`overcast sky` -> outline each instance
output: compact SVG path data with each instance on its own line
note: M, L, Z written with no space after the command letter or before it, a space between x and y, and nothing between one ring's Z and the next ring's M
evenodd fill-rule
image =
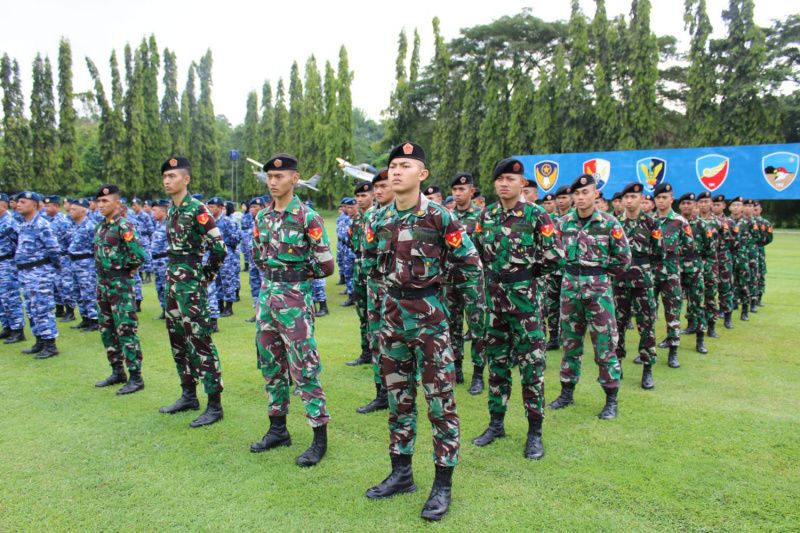
M348 50L351 70L355 73L352 88L354 106L360 107L377 120L386 106L393 84L398 32L404 27L410 36L416 26L421 34L423 66L432 54L431 18L439 16L446 40L456 37L461 29L520 12L523 7L530 7L534 15L546 20L567 20L570 12L570 0L529 1L499 0L480 2L405 0L398 2L362 1L290 1L286 2L150 0L2 0L4 22L0 40L0 51L18 59L22 68L26 108L29 104L31 64L37 52L48 55L56 67L59 36L66 36L72 44L74 84L77 92L92 89L84 58L90 56L108 81L108 58L113 47L121 60L126 41L136 47L144 35L155 34L160 51L166 47L176 52L179 65L179 87L182 91L188 65L210 48L214 54L213 99L216 114L225 114L234 125L243 121L247 92L261 89L264 80L287 79L292 61L297 60L302 68L309 54L314 54L322 71L326 60L336 64L342 43ZM673 34L686 43L682 0L653 0L652 27L657 34ZM762 25L800 10L794 1L756 0L756 21ZM728 0L708 0L709 12L716 35L725 33L720 15ZM630 0L606 0L609 19L630 10ZM594 13L594 0L580 0L584 11L590 18Z

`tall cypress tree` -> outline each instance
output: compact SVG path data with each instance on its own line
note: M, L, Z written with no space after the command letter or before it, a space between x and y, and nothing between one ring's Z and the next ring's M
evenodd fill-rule
M177 155L179 147L183 144L181 137L182 133L181 128L179 96L177 85L177 61L175 53L166 48L164 51L164 67L163 78L164 92L161 103L160 117L162 126L165 130L166 142L164 148L167 153L162 156L171 155Z
M442 184L448 182L450 177L457 171L458 139L459 118L457 114L460 108L459 94L450 78L450 56L440 31L440 22L438 17L434 17L432 22L434 35L433 82L439 103L434 124L430 167L433 180Z
M596 0L596 10L591 29L594 53L594 87L595 99L594 114L595 120L592 143L595 150L611 150L615 148L619 137L619 111L618 104L613 95L612 79L613 75L613 67L611 51L611 32L606 13L605 0Z
M33 83L30 108L31 116L30 128L31 132L32 164L33 177L37 180L39 188L45 191L52 191L57 189L56 175L58 159L57 154L58 132L56 126L52 71L49 59L42 59L38 53L33 64Z
M510 73L513 86L509 103L509 119L507 127L507 138L506 143L508 155L518 155L527 153L532 149L531 129L529 124L534 114L534 87L530 76L522 70L519 63L515 62Z
M217 137L216 120L211 96L213 59L211 51L207 50L198 65L197 69L200 91L197 106L197 116L193 126L193 136L197 141L195 161L193 164L193 174L200 178L199 189L206 193L211 193L219 191L221 187L220 178L220 150Z
M125 148L127 141L127 135L125 129L125 98L116 53L113 49L109 61L112 85L112 95L110 103L111 109L108 128L106 133L109 145L109 160L104 162L104 166L106 174L106 180L116 180L124 177L128 167L125 157Z
M286 105L285 93L283 80L279 79L277 86L274 113L275 124L274 128L275 134L275 152L284 152L288 150L290 145L289 134L289 112Z
M408 138L410 131L412 112L408 100L408 95L410 91L405 65L408 49L408 41L405 31L401 30L398 39L398 52L396 58L396 64L395 87L390 98L390 103L387 113L387 126L385 132L384 144L392 146Z
M630 49L631 81L629 100L625 102L626 120L630 129L630 135L622 147L627 149L646 148L652 147L655 141L658 111L656 97L656 85L659 77L658 68L658 47L656 37L650 28L651 0L632 0L630 38L633 45Z
M467 67L467 76L460 115L459 136L459 147L458 166L459 170L472 173L475 177L479 175L479 153L476 149L479 144L478 138L479 128L483 118L483 79L477 61L472 60Z
M178 139L178 146L177 153L189 158L190 162L195 161L195 146L193 132L193 126L196 119L197 111L196 86L196 64L192 62L188 70L186 83L181 97L180 126L180 135Z
M39 185L37 181L30 182L30 134L29 125L24 115L24 101L21 86L18 62L10 59L8 55L4 54L0 63L0 86L3 91L3 166L0 175L1 184L4 190L15 191Z
M353 73L349 67L349 61L347 49L342 45L339 51L339 59L337 67L337 98L336 117L335 122L337 126L338 148L341 155L338 157L344 157L349 160L354 157L353 140L353 115L351 86L353 78ZM332 160L331 164L335 164Z
M162 162L168 154L168 142L167 138L169 134L161 120L158 90L158 78L160 67L160 58L155 38L152 34L146 42L143 38L140 48L144 67L143 92L145 131L143 142L145 156L143 166L145 173L144 190L150 193L158 192L161 188L161 183L151 177L156 176Z
M551 136L552 149L554 153L560 153L564 151L563 144L563 139L564 135L562 125L566 123L568 118L568 103L569 83L565 63L565 52L563 44L559 42L556 47L553 62L552 87L551 126L552 138Z
M708 48L710 36L713 30L707 13L705 0L687 0L685 4L685 23L691 37L687 78L685 134L683 138L692 146L712 145L716 143L718 130L716 122L716 95L715 76L709 74L714 72L715 65Z
M506 156L506 136L505 127L507 119L507 92L508 86L505 73L495 65L491 54L487 54L486 81L486 90L484 103L485 115L479 129L480 175L481 187L485 190L491 190L491 175L497 161Z
M302 142L303 134L302 130L303 104L303 88L298 65L296 61L292 64L290 73L289 92L289 117L287 131L289 147L285 148L299 157L302 150Z
M259 135L260 139L259 143L261 152L258 157L269 158L275 151L275 115L273 105L272 92L272 88L269 81L265 81L262 87L261 108L261 118L259 130Z
M299 150L304 172L312 174L318 170L324 163L324 153L325 149L321 126L324 110L321 79L315 56L311 55L308 59L305 66L305 91L303 97L303 111L300 125L302 133L301 137L301 150Z
M589 56L588 29L585 17L580 8L578 0L572 0L572 10L568 28L569 46L569 91L568 96L567 119L564 129L561 149L565 152L579 152L587 149L589 140L586 135L592 130L592 115L590 106L591 100L586 85Z
M256 91L252 91L248 94L244 124L244 157L256 159L260 157L262 152L260 144L260 131L258 111L258 97ZM256 195L259 190L259 183L251 177L246 177L242 179L241 194L248 198Z
M79 190L82 186L82 178L80 170L80 159L78 153L76 130L77 116L73 103L72 65L71 48L69 43L66 39L62 38L59 45L59 71L58 75L59 79L58 87L59 99L59 161L58 192L64 192L71 190Z
M544 65L541 65L538 73L539 85L534 94L534 109L535 111L533 125L532 152L540 154L552 153L556 151L556 142L555 138L556 134L560 129L554 127L554 119L556 104L553 96L554 88L549 76Z
M145 152L143 138L145 134L146 122L144 111L144 91L145 65L140 48L129 62L128 47L126 47L126 70L130 73L127 79L127 90L125 98L127 111L125 120L126 132L125 152L127 161L125 186L127 194L139 194L143 191L145 170L144 166Z

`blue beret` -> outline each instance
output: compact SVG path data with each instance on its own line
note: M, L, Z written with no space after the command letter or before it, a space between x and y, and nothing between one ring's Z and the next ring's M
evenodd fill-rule
M38 202L42 202L42 196L38 193L31 191L25 191L18 194L18 199L25 199L32 200Z
M248 208L254 205L263 206L265 205L264 200L262 197L254 197L249 200L248 204Z
M203 194L199 193L196 193L191 195L192 198L199 201L202 201L204 198Z
M342 204L350 206L355 205L356 205L356 203L355 199L351 198L348 198L342 202L344 203Z
M0 193L0 201L3 201L8 203L10 200L8 194L4 193Z
M224 206L224 200L220 197L216 196L211 198L206 202L207 204L208 205L215 205Z
M45 203L53 203L60 204L61 200L60 196L56 195L47 195L49 196L44 196L42 201Z
M80 198L78 199L74 199L74 201L70 203L74 204L72 205L77 205L84 208L89 208L89 199L87 198Z
M448 195L444 200L444 204L446 204L450 202L454 201L454 200L453 196Z

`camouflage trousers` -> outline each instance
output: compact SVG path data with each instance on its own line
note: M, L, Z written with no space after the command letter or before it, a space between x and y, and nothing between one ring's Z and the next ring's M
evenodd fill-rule
M760 275L757 247L754 246L752 250L749 252L748 261L750 274L749 283L749 295L751 304L753 304L757 301L758 293L758 287Z
M527 417L544 419L544 385L545 337L542 327L539 310L526 310L531 312L508 313L489 309L486 321L486 339L485 350L489 368L489 382L488 403L490 413L506 413L512 386L512 353L516 356L519 366L523 404Z
M240 266L240 257L236 250L226 246L227 252L218 277L218 282L217 287L219 299L229 302L234 302L236 298L236 294L240 284L239 280Z
M458 463L460 448L460 425L454 393L455 377L454 355L451 348L446 317L442 303L437 295L418 300L397 300L389 294L384 300L384 319L380 335L381 363L382 375L387 388L389 408L389 450L391 455L413 455L417 430L417 379L421 381L428 408L428 417L432 427L433 457L435 464L441 466L454 466Z
M77 304L82 319L93 319L98 319L97 292L96 288L97 278L95 267L95 262L93 258L72 260L72 269L73 283L76 290Z
M577 384L580 378L584 339L588 327L594 349L595 361L599 369L598 381L603 388L613 389L619 387L620 365L615 352L618 336L612 288L608 274L593 276L574 276L566 273L562 279L560 315L561 319L561 336L564 352L561 365L560 382Z
M326 293L326 281L323 277L318 279L313 279L311 283L312 283L312 297L314 302L323 302L327 300Z
M314 309L311 291L311 283L307 281L293 283L265 281L259 296L256 343L257 349L257 364L266 382L265 388L268 399L268 416L282 416L288 414L290 395L290 381L294 380L300 390L308 421L313 428L327 424L330 418L327 408L325 394L320 384L319 378L322 368L314 335Z
M705 288L702 263L696 261L694 267L690 270L682 269L681 276L681 285L684 291L687 302L686 316L687 322L689 327L694 327L699 331L704 333L707 329L707 325L706 316L704 308L704 300Z
M546 276L546 288L544 310L546 324L550 333L558 335L560 323L560 295L562 279L562 275L553 273Z
M151 249L151 236L145 236L140 233L140 243L145 252L145 260L139 270L146 273L148 272L153 273L153 264L152 255L149 250Z
M660 295L664 309L664 316L666 324L666 329L667 341L670 346L680 346L680 320L682 304L681 291L681 276L677 273L665 273L665 265L656 265L655 262L653 267L654 275L655 309L657 313L658 296Z
M96 287L97 305L99 312L99 326L101 339L105 348L109 364L114 368L121 368L124 362L130 372L140 371L142 363L142 353L137 333L138 325L133 276L97 279Z
M705 316L706 322L709 327L715 323L718 316L719 310L716 299L718 290L719 278L719 268L716 260L706 260L704 264L704 298Z
M24 328L24 321L22 301L20 295L20 289L19 276L15 265L13 259L0 260L0 322L4 328L15 330L19 330Z
M25 308L34 336L43 340L49 340L58 337L58 332L55 319L54 306L54 285L53 280L56 275L57 271L50 263L23 270L18 271L20 284L23 292Z
M616 350L617 358L621 360L626 357L626 332L632 318L635 317L639 336L638 352L643 364L654 365L656 361L655 316L656 302L653 287L631 287L616 285L614 289L614 298L618 330L618 340Z
M353 283L353 291L352 293L355 303L356 312L359 320L359 326L361 353L369 353L368 329L367 316L367 289L366 276L361 266L360 260L356 260L354 268Z
M746 302L750 302L750 275L750 267L745 254L734 256L734 292L736 300L739 304Z
M761 298L765 291L765 276L767 272L766 260L764 247L760 246L758 249L758 275L757 284L756 288L757 298Z
M165 309L166 304L165 299L166 273L168 258L159 258L152 261L154 279L154 283L162 310Z
M56 305L64 305L75 308L77 297L72 275L72 262L69 256L65 254L61 256L61 262L57 276L53 279L54 287L54 300Z
M719 278L718 289L719 309L722 314L732 312L733 308L734 291L733 286L733 263L731 255L727 251L717 255L719 268Z
M224 387L219 356L212 339L208 313L206 282L199 280L203 272L187 264L179 263L168 264L166 292L166 325L177 372L182 384L189 385L201 381L207 394L222 392Z
M141 276L138 270L134 277L135 286L134 284L135 298L138 302L143 300L142 285Z
M381 358L379 336L381 330L382 318L382 303L386 293L385 285L380 282L379 278L367 276L367 316L368 338L369 346L372 359L373 379L376 385L385 386L383 382L381 370Z
M464 316L466 310L466 319L469 330L473 335L470 348L472 365L483 368L486 364L484 341L485 319L484 312L480 306L486 303L468 301L462 290L455 286L448 286L445 293L449 317L449 330L452 347L456 363L462 363L464 356Z
M208 315L210 319L218 319L220 314L219 303L221 296L219 289L221 279L218 275L213 281L209 283L207 288L208 294L207 302L208 308Z

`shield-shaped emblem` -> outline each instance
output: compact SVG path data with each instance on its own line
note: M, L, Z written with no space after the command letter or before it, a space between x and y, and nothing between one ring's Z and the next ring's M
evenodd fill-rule
M788 152L775 152L762 157L762 173L768 184L778 191L783 191L794 181L797 174L800 163L800 155Z
M540 189L548 191L554 187L558 179L559 166L558 163L550 160L546 160L538 163L534 166L534 171L536 180Z
M713 192L719 188L725 181L729 173L729 167L730 163L729 158L718 154L709 154L696 159L696 173L698 178L701 183L708 191Z
M661 183L666 179L667 166L667 162L663 159L655 157L646 157L637 161L636 166L636 171L638 179L644 188L645 192L652 194L655 187Z
M597 183L597 189L601 191L608 182L610 178L611 165L609 161L601 158L597 158L588 160L583 163L583 169L584 173L593 175Z

